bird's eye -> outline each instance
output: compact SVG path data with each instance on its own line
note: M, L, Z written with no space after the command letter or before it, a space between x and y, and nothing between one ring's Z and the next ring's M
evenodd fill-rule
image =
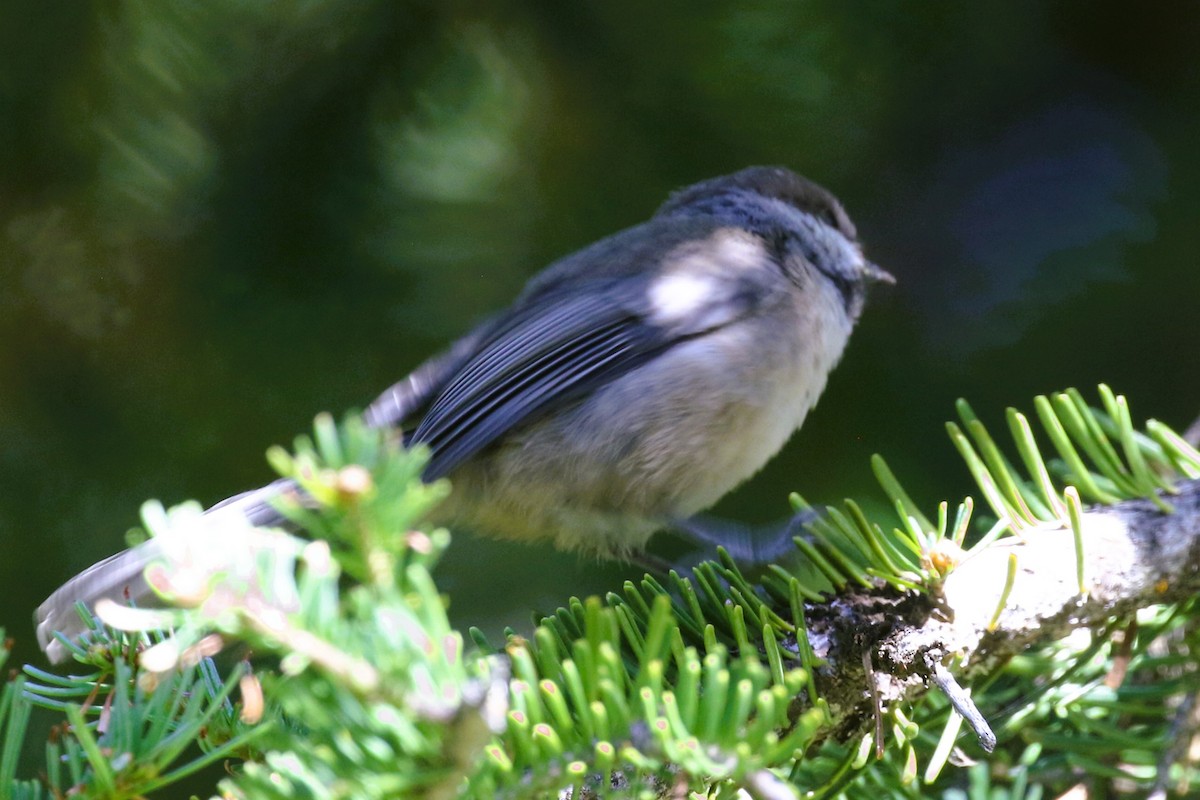
M768 240L769 251L779 260L783 259L787 252L791 236L786 230L780 229L775 229L772 233Z
M856 292L856 283L837 272L826 272L825 275L833 284L840 294L844 307L848 313L850 313Z

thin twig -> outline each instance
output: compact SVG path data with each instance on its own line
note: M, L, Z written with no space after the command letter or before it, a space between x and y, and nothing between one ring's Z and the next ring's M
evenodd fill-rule
M966 690L959 685L951 673L940 662L934 661L929 665L931 679L935 685L947 698L953 707L975 732L980 746L988 753L992 753L997 743L996 736Z

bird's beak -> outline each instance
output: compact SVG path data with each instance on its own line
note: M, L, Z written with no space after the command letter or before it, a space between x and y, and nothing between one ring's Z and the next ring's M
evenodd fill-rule
M874 263L864 260L862 268L863 275L866 280L872 282L877 282L889 284L895 284L896 280L894 276Z

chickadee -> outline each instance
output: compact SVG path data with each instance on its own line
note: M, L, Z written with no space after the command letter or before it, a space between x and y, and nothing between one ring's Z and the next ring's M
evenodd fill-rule
M489 320L383 393L364 413L369 426L403 430L405 441L431 448L425 479L451 477L453 490L432 521L509 539L552 540L559 547L618 558L640 551L654 532L687 521L759 470L798 428L819 397L863 309L867 285L894 278L864 258L854 226L832 193L784 168L753 167L674 192L649 221L618 233L558 261L533 278L510 308ZM56 591L36 612L39 641L54 661L67 655L52 633L80 634L74 603L148 595L142 572L157 553L152 540L89 568ZM208 515L241 514L258 526L283 522L271 501L292 484L278 481L213 506Z

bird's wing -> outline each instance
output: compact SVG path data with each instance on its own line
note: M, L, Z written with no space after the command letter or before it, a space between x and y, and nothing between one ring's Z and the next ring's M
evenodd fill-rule
M411 442L429 445L433 454L424 476L430 480L443 476L509 430L555 407L566 403L640 365L673 342L671 336L663 329L647 323L623 298L617 285L587 287L592 291L561 293L514 310L468 360L461 365L434 401L411 437Z
M493 327L493 322L489 321L477 327L474 331L458 340L450 349L428 359L407 376L381 393L364 412L364 418L368 425L379 428L398 427L414 418L421 409L428 406L450 378L478 348L479 344Z

